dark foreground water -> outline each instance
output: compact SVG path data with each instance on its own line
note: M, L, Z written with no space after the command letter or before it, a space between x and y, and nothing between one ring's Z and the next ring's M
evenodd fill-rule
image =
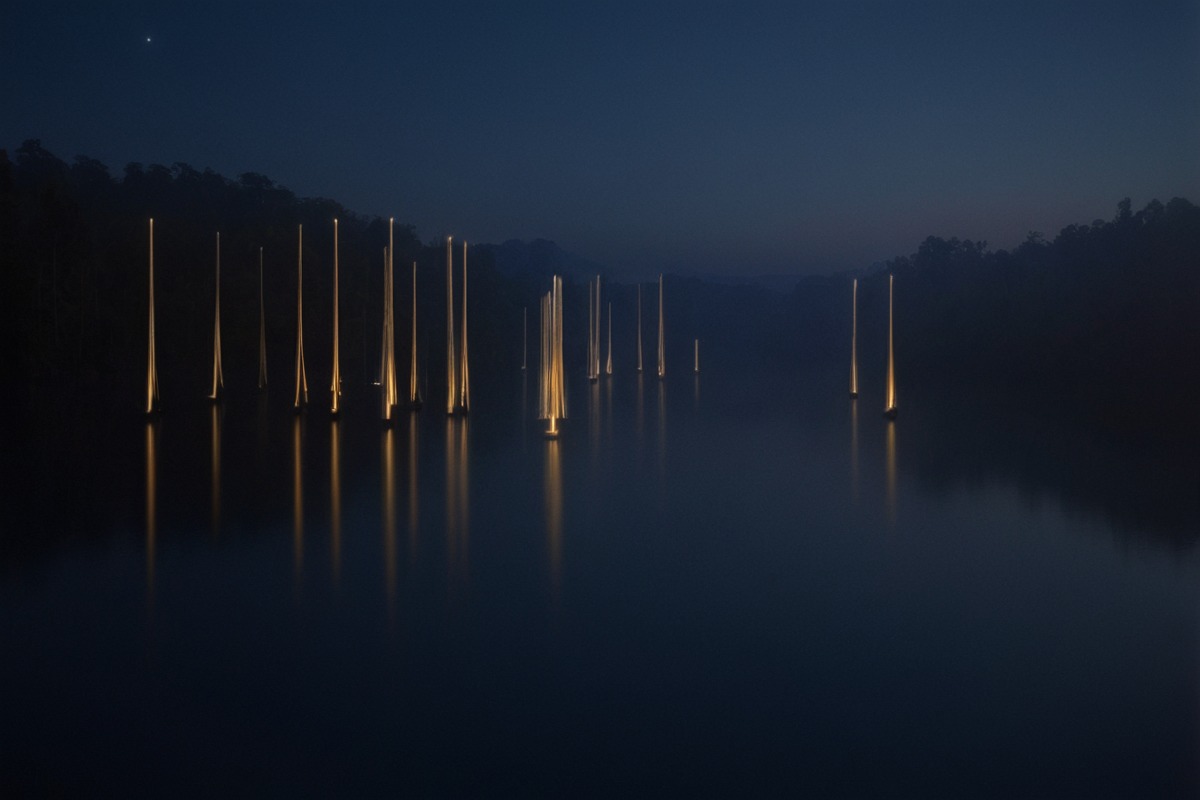
M234 396L215 413L201 400L180 403L152 426L131 415L48 424L20 437L26 476L9 481L0 588L0 793L124 794L526 795L1195 796L1200 788L1200 579L1194 462L1097 442L1096 433L911 392L895 424L884 422L875 393L849 402L836 375L750 382L717 375L670 375L665 385L648 374L572 385L564 437L548 443L532 413L535 382L476 396L472 418L450 420L433 407L382 430L367 388L346 393L347 416L335 423L317 409L296 420L288 411L289 392Z

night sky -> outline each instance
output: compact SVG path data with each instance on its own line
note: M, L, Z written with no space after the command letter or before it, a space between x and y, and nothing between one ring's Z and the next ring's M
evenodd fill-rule
M623 4L401 3L349 10L327 4L90 4L85 8L8 1L0 21L0 146L13 150L29 137L67 161L80 153L102 160L118 178L127 162L185 164L235 177L245 171L261 172L300 195L333 197L354 211L412 222L425 241L449 233L476 243L542 237L620 272L826 273L911 253L927 234L987 240L993 248L1014 248L1031 229L1053 236L1063 225L1113 217L1118 199L1200 199L1200 2L960 2L948 3Z

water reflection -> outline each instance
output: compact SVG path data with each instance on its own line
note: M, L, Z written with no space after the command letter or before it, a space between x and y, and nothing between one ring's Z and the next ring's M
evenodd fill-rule
M396 507L395 484L395 451L394 432L391 426L387 426L383 432L382 461L383 536L385 587L389 610L393 610L396 590Z
M660 477L665 476L666 456L666 437L665 418L666 414L665 385L665 380L658 380L658 465Z
M588 409L589 425L589 437L593 458L598 454L600 433L600 388L599 381L589 382L589 405Z
M700 376L697 371L693 376L693 405L694 411L698 413L700 402Z
M469 545L468 418L447 418L446 445L446 525L448 569L453 588L465 583L468 577Z
M858 406L857 401L852 399L850 403L850 427L851 431L850 446L850 457L851 479L852 500L857 502L859 495L858 427Z
M896 518L896 427L895 422L887 421L886 426L886 504L888 523L894 525Z
M562 483L559 446L559 441L550 438L547 442L544 482L546 528L547 536L547 550L549 562L552 594L556 600L559 595L561 583L562 541Z
M145 424L145 532L147 602L148 608L153 609L155 589L155 568L157 525L157 470L158 422L151 421Z
M604 426L605 440L606 444L611 444L613 435L613 404L612 400L613 386L613 381L610 374L604 381L604 395L605 413Z
M302 417L298 415L293 418L293 434L292 438L293 462L293 552L295 585L298 590L302 581L304 549L303 513L303 498Z
M409 414L409 425L408 499L409 513L408 527L409 541L409 563L415 563L418 551L419 539L418 532L419 510L418 465L419 431L416 414Z
M221 416L224 404L214 403L210 407L211 423L211 523L213 536L219 535L220 530L221 502Z
M339 586L341 566L341 458L340 425L336 419L331 422L330 431L330 501L331 559L332 579L335 587Z

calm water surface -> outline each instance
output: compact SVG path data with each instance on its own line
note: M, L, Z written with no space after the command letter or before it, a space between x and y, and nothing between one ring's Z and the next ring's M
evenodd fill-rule
M234 395L221 409L190 401L150 426L131 416L56 424L19 441L46 442L34 468L5 492L14 513L0 575L2 790L216 795L248 789L287 794L786 794L874 796L1194 796L1200 789L1200 571L1195 503L1177 485L1196 476L1092 444L1092 435L996 414L948 413L945 398L915 398L887 425L872 394L849 402L837 375L749 382L716 375L619 376L571 386L564 437L548 443L531 413L537 393L532 376L476 400L472 418L449 420L434 407L383 430L369 388L347 392L345 418L289 414L287 393Z

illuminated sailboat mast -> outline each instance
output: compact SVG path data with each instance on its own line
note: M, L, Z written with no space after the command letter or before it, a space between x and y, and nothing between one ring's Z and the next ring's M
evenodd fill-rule
M460 347L461 373L459 384L459 394L458 411L463 414L469 413L469 388L467 306L467 243L463 241L463 272L462 295L462 327Z
M595 343L595 334L594 334L596 322L594 317L595 303L594 295L595 291L595 286L590 279L587 287L589 291L588 304L588 340L587 363L588 379L593 381L596 377L593 370L594 358L593 352Z
M412 342L410 374L410 409L416 410L422 406L418 383L417 348L417 329L416 274L417 264L415 260L412 264L412 312L411 316L412 332Z
M850 398L857 398L858 394L858 385L856 351L857 319L857 279L854 279L852 293L852 336L851 359L850 382Z
M637 287L637 372L642 374L643 368L642 323L641 285L640 282Z
M448 236L446 240L447 314L447 414L453 415L455 408L455 404L457 396L456 380L457 366L454 351L453 296L452 249L452 237Z
M334 270L333 293L333 361L331 383L331 415L338 416L340 409L341 382L339 358L339 273L338 230L338 220L334 217Z
M895 419L897 411L895 388L894 363L893 322L893 288L894 276L889 274L889 311L888 344L887 394L884 415L889 419Z
M596 275L595 288L591 296L593 308L590 313L592 321L591 329L592 343L590 350L591 360L589 367L589 375L591 380L598 380L601 372L600 361L601 292L600 276Z
M212 387L209 397L212 402L220 402L223 389L223 374L221 354L220 295L220 232L216 233L215 290L214 344L214 353Z
M611 376L612 372L612 316L611 301L609 301L608 306L607 360L606 363L606 375Z
M393 230L394 220L389 217L389 236L384 273L384 311L381 376L382 390L382 400L381 419L389 422L393 420L398 400L398 392L394 348L395 337L394 330L394 309Z
M153 219L149 218L149 271L148 294L149 298L148 309L148 350L146 398L145 413L149 415L157 413L160 409L158 378L156 365L155 302L154 279L154 230Z
M296 362L296 377L294 403L294 410L298 412L303 410L306 406L308 401L308 394L303 346L302 297L302 223L299 227L298 240L297 329Z
M266 348L263 273L263 249L260 245L259 251L260 305L260 333L258 389L265 389L267 385Z
M383 263L382 267L383 283L383 314L381 321L380 356L377 378L374 382L374 386L384 386L386 376L387 350L386 344L387 340L387 315L388 279L389 248L385 245L383 249Z
M698 375L700 371L699 367L698 346L698 339L694 339L694 373Z
M562 279L556 275L552 282L552 290L541 298L541 362L540 377L539 418L548 420L547 438L555 438L558 434L558 419L565 419L567 415L563 361L562 333L563 329L562 314Z
M659 294L658 335L658 353L657 374L660 379L665 377L665 341L663 311L663 277L660 272L659 281Z

